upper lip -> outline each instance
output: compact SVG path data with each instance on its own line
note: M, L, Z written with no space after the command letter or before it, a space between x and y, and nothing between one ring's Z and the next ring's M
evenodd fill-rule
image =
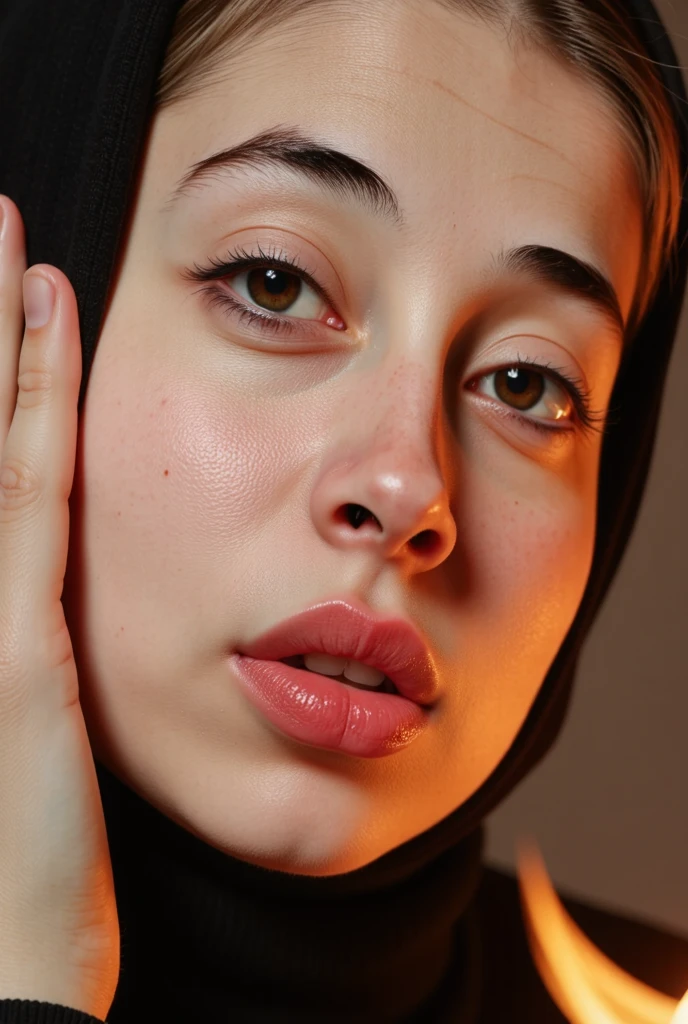
M259 659L278 660L295 655L316 652L361 661L385 673L402 695L423 706L432 704L437 698L439 687L437 670L427 646L417 631L403 619L383 617L358 600L347 597L323 601L277 624L253 640L237 648L238 653Z

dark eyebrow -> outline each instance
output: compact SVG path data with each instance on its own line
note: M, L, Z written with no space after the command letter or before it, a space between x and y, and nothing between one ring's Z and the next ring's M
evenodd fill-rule
M216 153L193 165L176 186L163 208L167 213L192 184L202 184L219 171L226 171L241 167L260 169L277 165L298 171L332 192L339 198L348 196L369 209L376 215L388 219L396 226L401 226L403 219L396 194L372 168L348 155L324 145L295 128L281 125L265 131L233 147Z
M611 282L603 272L592 264L558 248L535 244L529 244L500 252L493 260L492 273L496 277L503 272L520 274L549 286L557 287L592 306L606 321L612 329L624 339L626 327L617 294Z
M202 187L214 176L241 167L261 170L276 165L298 171L340 198L352 198L374 214L388 220L396 227L404 225L404 215L394 190L371 168L359 160L325 145L294 127L278 125L230 148L216 153L194 164L181 179L163 207L163 212L169 212L177 201L194 185ZM547 285L557 287L593 306L623 339L625 326L617 295L609 279L597 267L562 250L537 244L531 244L501 251L493 260L491 272L496 279L503 272L523 275Z

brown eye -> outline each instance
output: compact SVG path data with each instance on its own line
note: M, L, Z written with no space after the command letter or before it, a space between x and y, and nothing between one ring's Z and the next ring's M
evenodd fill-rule
M498 397L521 411L526 411L532 408L541 398L545 390L545 382L543 374L530 371L522 367L512 367L498 371L494 375L494 388Z
M574 407L573 399L567 388L557 382L540 368L518 365L503 368L475 379L470 389L489 396L508 408L524 414L523 418L527 420L560 421L568 422L572 419Z
M277 267L261 267L228 276L225 279L242 299L246 300L265 313L277 316L284 314L297 319L318 319L325 314L329 306L320 295L296 273L291 273Z
M275 313L286 312L299 296L304 283L295 275L275 268L257 268L247 273L247 288L250 299L257 305Z

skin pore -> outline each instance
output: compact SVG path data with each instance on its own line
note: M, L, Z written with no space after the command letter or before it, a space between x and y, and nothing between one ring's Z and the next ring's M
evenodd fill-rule
M274 869L321 876L354 870L432 826L463 803L493 771L515 738L579 605L591 564L601 433L583 427L561 382L546 376L546 397L524 412L504 398L504 371L526 360L586 386L592 411L605 412L621 353L621 336L593 305L553 285L513 273L489 276L499 250L530 244L556 247L594 265L611 281L626 318L639 272L642 215L632 171L605 98L551 57L533 49L514 51L502 32L435 4L378 0L351 14L326 6L263 33L193 98L155 117L80 420L64 603L75 651L86 720L95 757L160 810L217 849ZM325 599L350 595L413 624L425 638L440 672L443 690L428 730L395 755L366 760L299 744L281 735L249 705L227 668L227 654L287 617ZM307 135L372 167L395 192L403 215L397 223L295 171L276 166L215 173L169 205L170 193L195 162L277 126ZM271 308L296 326L282 333L250 322L208 297L187 272L241 250L295 259L329 295L331 304L305 283L291 307ZM254 310L271 312L256 270L228 274L213 286ZM345 502L362 504L380 520L355 530L336 516ZM407 542L424 529L435 530L434 545L418 549Z

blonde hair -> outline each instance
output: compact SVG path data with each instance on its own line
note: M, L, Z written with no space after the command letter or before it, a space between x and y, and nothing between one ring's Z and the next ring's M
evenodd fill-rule
M628 320L627 336L632 336L654 298L662 275L676 252L682 191L678 134L664 86L619 0L434 0L449 10L465 12L503 29L565 61L602 90L614 108L637 175L643 210L643 256L634 300ZM350 12L355 9L353 0L186 0L177 15L159 79L155 100L156 112L189 98L216 78L219 64L238 56L267 28L271 30L300 13L317 13L325 5Z

